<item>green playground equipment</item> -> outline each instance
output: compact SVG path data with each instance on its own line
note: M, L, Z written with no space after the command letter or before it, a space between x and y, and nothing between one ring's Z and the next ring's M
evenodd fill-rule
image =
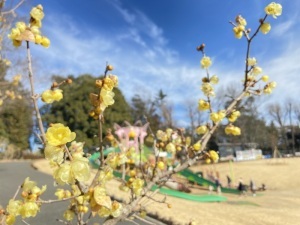
M170 189L166 188L160 188L156 185L154 185L151 190L154 191L157 189L159 189L159 191L162 195L163 194L174 197L181 198L187 200L199 202L222 202L227 201L227 198L223 196L215 195L199 195L191 194ZM119 172L114 170L113 174L117 177L121 177L123 175ZM127 180L131 177L127 176L124 178Z
M213 182L202 177L200 177L196 174L190 170L188 169L186 169L181 171L178 173L185 177L190 181L195 182L200 185L208 187L209 186L214 186L212 187L216 188L216 184ZM240 192L236 189L221 187L221 191L224 193L236 194L240 194Z

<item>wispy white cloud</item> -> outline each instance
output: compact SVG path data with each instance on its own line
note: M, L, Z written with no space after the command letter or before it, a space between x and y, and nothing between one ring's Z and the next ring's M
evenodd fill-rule
M283 22L275 26L275 27L272 31L272 35L279 37L280 37L288 32L296 22L295 20L289 20L284 22Z

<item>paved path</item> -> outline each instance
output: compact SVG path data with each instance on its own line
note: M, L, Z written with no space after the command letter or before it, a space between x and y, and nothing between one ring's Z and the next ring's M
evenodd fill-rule
M56 199L54 193L56 189L53 184L53 178L49 175L39 172L33 169L29 161L21 162L10 162L0 163L0 204L5 208L8 202L14 195L17 189L18 185L20 185L24 182L25 178L29 176L33 180L37 182L37 186L47 185L47 190L42 196L44 200ZM62 215L68 204L67 202L62 202L58 203L46 204L42 205L40 213L34 218L27 218L26 221L31 225L63 225L63 223L57 222L56 218L62 219ZM15 225L25 225L18 216L18 219ZM129 222L122 222L121 225L131 225L135 223ZM96 222L100 224L102 223L99 220L91 221L90 225ZM146 224L139 221L135 221L139 224ZM164 224L157 221L153 224ZM18 195L17 199L20 198Z

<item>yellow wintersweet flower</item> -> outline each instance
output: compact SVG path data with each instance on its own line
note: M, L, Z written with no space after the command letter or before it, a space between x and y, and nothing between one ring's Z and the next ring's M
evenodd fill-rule
M269 76L265 75L264 76L263 75L261 79L263 80L261 81L267 82L269 80Z
M211 163L211 159L210 158L206 158L205 161L206 164L210 164Z
M36 34L35 37L35 43L37 44L41 44L43 39L41 35L40 34Z
M70 145L69 150L71 153L73 158L82 158L84 153L83 150L84 143L82 142L78 142L74 141L72 142L71 143L71 147Z
M101 207L99 211L98 212L99 217L106 217L110 216L111 212L111 210L105 207Z
M240 15L238 15L235 20L237 24L238 23L239 25L246 26L247 24L247 23L245 19Z
M50 45L50 41L47 37L43 36L41 40L41 43L40 43L43 47L48 48Z
M74 140L76 136L76 134L75 133L70 131L69 127L67 127L60 123L55 123L57 124L52 124L52 126L47 129L46 135L47 143L54 146L58 146L63 145Z
M139 178L135 179L134 180L132 183L132 187L134 192L136 196L140 196L144 185L144 180L143 180Z
M271 94L273 90L277 85L277 83L275 82L271 82L266 85L265 86L263 90L264 93L267 94Z
M106 89L101 89L100 96L102 101L100 102L103 103L104 107L106 107L110 105L114 104L114 100L113 97L115 96L114 92L105 90Z
M170 153L175 153L176 151L176 146L172 143L171 142L167 144L166 147L166 151Z
M61 164L60 167L59 167L54 171L53 176L57 183L61 185L67 184L71 184L75 183L75 181L74 177L72 177L70 164L65 162L66 163Z
M209 83L202 83L201 89L204 94L204 95L209 96L215 96L214 90L211 84Z
M201 62L201 67L204 69L206 69L210 67L212 63L211 59L210 58L210 57L205 56L201 59L200 64Z
M268 86L269 87L264 88L263 92L266 94L271 94L272 93L272 89Z
M219 81L219 79L217 75L213 75L210 79L210 83L215 84L217 84Z
M69 209L65 211L63 215L64 219L68 221L74 220L73 219L75 215L75 213L71 210Z
M110 211L112 207L112 202L110 196L106 195L105 188L102 187L98 185L94 188L93 197L91 203L92 207L96 209L98 204L98 206L101 206L100 210L97 212L100 213L99 216L104 217L108 216L105 214L110 214ZM105 208L109 211L100 212L102 213L98 212L103 208ZM95 203L92 202L94 201Z
M270 82L269 84L270 88L274 89L277 85L277 83L273 81L274 82Z
M214 122L216 123L220 121L219 114L216 112L214 112L210 114L210 119Z
M217 162L218 162L219 158L219 156L217 152L213 150L209 150L209 154L210 158L214 163Z
M220 110L219 112L218 110L218 115L220 120L223 120L221 119L225 118L226 114L226 111L224 110Z
M54 90L47 90L43 92L41 98L42 96L42 101L46 103L53 103L55 101L60 101L63 97L62 90L60 89L56 89Z
M107 157L107 161L106 159L107 165L108 165L112 168L115 169L118 165L118 161L117 154L113 152L111 153L109 153Z
M89 161L87 158L82 157L81 159L75 159L70 163L72 176L77 180L80 181L86 181L88 180L90 176L90 172Z
M7 212L11 215L16 216L20 215L20 209L22 205L22 201L18 200L14 200L10 199L8 204L6 208Z
M199 151L201 148L201 144L199 140L198 142L197 142L193 145L193 149L196 151Z
M113 87L114 89L115 84L113 80L109 77L107 77L103 79L103 84L102 88L103 88L108 91L112 91Z
M42 5L38 5L35 7L33 7L30 13L31 17L38 21L41 21L44 17L43 9Z
M5 219L6 224L9 225L13 225L14 224L16 219L15 216L10 214L11 215L7 215Z
M20 75L16 75L13 77L13 82L11 83L15 86L17 86L18 85L20 81L22 76Z
M210 103L202 99L200 99L198 103L198 110L202 111L210 109Z
M239 25L235 27L234 26L233 30L235 37L239 39L242 38L244 30L245 30L245 27L241 25Z
M270 33L268 32L271 30L271 26L270 23L263 23L260 28L260 31L264 34Z
M112 205L111 214L113 217L119 217L121 214L123 210L123 208L122 204L116 201L113 201Z
M118 85L118 77L115 75L109 74L108 77L113 81L114 85L114 87L117 87Z
M231 122L235 122L238 117L240 117L240 112L235 110L233 112L232 111L228 117L228 120Z
M225 131L226 134L228 135L232 134L230 135L238 136L242 133L241 132L240 128L233 126L235 125L230 124L226 126Z
M282 6L280 4L273 2L271 3L265 7L265 11L267 15L272 15L275 19L282 14Z
M196 129L196 133L199 135L204 134L208 131L208 129L206 125L202 125L200 126Z
M9 38L14 40L15 39L19 37L21 33L19 29L17 28L12 28L10 34L8 36Z
M254 75L258 75L258 74L262 73L262 68L257 66L254 66L252 70L252 74Z
M36 182L29 179L31 178L27 177L23 183L22 186L23 191L27 192L31 192L32 188L36 186Z
M20 215L23 217L21 218L35 217L37 213L40 209L36 202L27 201L29 202L25 202L20 209Z
M16 23L16 28L19 29L20 32L24 32L27 26L26 25L24 22L21 21Z
M39 27L35 26L31 26L30 29L33 34L36 35L41 33Z
M164 142L168 140L168 136L167 133L163 132L162 130L158 130L156 134L157 139L163 141Z
M60 146L53 146L48 144L47 143L44 151L45 157L45 158L50 161L54 162L58 164L61 164L64 160L64 148Z
M248 57L247 62L249 66L253 66L256 65L257 61L256 62L256 58L252 57L254 58L249 58Z
M241 135L241 131L239 127L234 127L233 132L232 130L232 134L235 136L237 136Z
M224 118L225 118L226 114L225 115L225 110L219 110L221 111L211 113L210 115L210 119L214 122L216 123L220 121Z
M58 198L58 200L60 200L64 198L65 198L65 190L63 189L57 189L55 193L55 194Z

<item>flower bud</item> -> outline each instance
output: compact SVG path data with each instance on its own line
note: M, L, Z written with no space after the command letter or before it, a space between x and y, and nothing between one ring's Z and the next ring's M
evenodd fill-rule
M114 69L112 65L107 65L106 68L107 71L112 71Z

